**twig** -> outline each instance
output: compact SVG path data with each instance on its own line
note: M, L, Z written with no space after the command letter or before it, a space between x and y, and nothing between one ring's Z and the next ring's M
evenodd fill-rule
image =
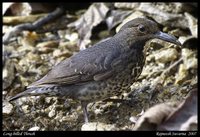
M43 25L53 20L58 17L64 13L64 9L61 7L59 7L51 13L46 16L42 18L41 18L33 23L32 24L30 23L21 24L16 26L11 30L3 36L3 44L8 44L11 37L19 35L23 30L27 30L31 31L35 30L39 28Z
M46 12L45 14L30 15L26 16L7 16L3 17L3 24L10 25L15 25L24 23L28 23L33 22L39 19L40 18L45 17L43 16L47 16Z

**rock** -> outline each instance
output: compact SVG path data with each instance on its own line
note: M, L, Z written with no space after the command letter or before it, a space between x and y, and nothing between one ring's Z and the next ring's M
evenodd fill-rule
M58 42L54 41L46 41L48 42L44 42L37 44L38 45L35 47L39 48L46 48L44 47L49 48L57 48L58 46Z
M10 30L14 27L12 26L3 25L2 30L2 32L3 34L7 32L12 31Z
M128 119L133 123L136 123L138 119L138 117L132 116Z
M50 118L54 117L56 113L55 108L54 106L51 111L50 109L50 113L49 111L48 115Z
M166 63L171 61L175 61L173 60L177 59L178 55L178 53L176 49L172 48L168 48L168 49L159 50L158 52L154 54L156 62L162 63Z
M59 46L58 42L54 41L49 41L40 43L36 46L38 48L38 52L39 51L42 53L48 53L52 52L55 48L58 48L58 44Z
M45 97L45 101L47 104L51 103L51 102L56 100L56 97Z
M156 21L158 23L164 26L173 27L173 28L176 27L185 29L188 28L188 23L184 16L183 16L180 14L176 14L169 12L168 12L171 7L172 10L170 11L173 11L172 5L169 6L163 3L161 4L144 3L141 3L138 9L140 11L144 13L145 13L146 16L150 17Z
M54 49L53 56L57 58L64 57L70 57L73 53L67 50L67 49L64 51L62 51L58 49L56 49L55 51Z
M70 51L70 52L79 51L79 47L76 43L67 41L68 42L64 42L60 41L59 46L60 49L65 50L66 49Z
M182 53L184 65L185 65L186 69L197 69L198 65L198 63L197 65L198 61L196 57L195 58L196 55L194 51L190 50L191 49L184 48L183 50L182 48Z
M184 63L186 67L186 69L197 69L198 65L198 63L197 65L198 61L197 58L191 58L187 60L184 60Z
M176 37L181 36L187 36L187 33L179 28L177 29L176 29L169 31L169 35L170 34L174 36L178 36Z
M27 54L27 58L28 62L39 64L43 63L43 59L42 61L41 56L38 55L31 52L30 52L28 53Z
M27 59L28 58L23 58L19 61L18 65L19 63L20 67L22 66L26 66L28 64Z
M130 2L130 3L125 2L127 3L119 2L121 3L116 2L115 4L114 2L114 6L117 8L130 9L135 9L139 7L140 3L134 3Z
M6 95L8 92L7 91L3 91L2 94L2 95Z
M78 34L77 33L73 33L71 34L67 34L66 33L65 38L72 42L76 42L78 39Z
M33 65L34 64L42 64L43 62L44 61L40 58L42 57L38 55L31 52L30 52L26 54L27 55L23 57L25 58L20 59L20 61L15 66L18 72L22 73L26 73L23 71L28 71L25 69L27 69ZM23 72L20 72L21 71Z
M175 84L179 84L178 85L182 84L187 77L188 75L188 71L185 65L183 64L182 63L179 67L178 74L176 75L176 79Z
M38 50L40 53L47 54L53 51L55 49L51 48L46 47L42 48L39 48Z
M40 127L36 126L34 127L33 127L27 130L30 131L39 131Z
M20 49L20 47L18 48L22 51L26 50L31 51L36 47L34 47L37 40L39 40L39 38L37 34L38 33L27 31L23 31L23 37L18 37L18 43L20 43L22 45Z
M90 122L92 123L88 123L84 124L81 128L81 131L110 131L115 129L115 126L113 125L108 124L108 125L103 123L95 122Z
M13 105L10 103L6 101L3 101L3 115L8 115L12 114L13 110Z
M164 64L162 63L160 63L156 66L152 64L147 65L144 67L142 72L139 78L141 79L144 78L149 78L154 77L160 74L160 71L161 73L164 69Z
M15 77L14 64L10 59L6 59L3 69L3 89L5 89L9 87L12 83Z
M188 25L191 32L193 36L197 38L198 36L197 37L198 33L198 26L197 22L198 20L190 14L186 12L185 12L184 16L185 14L185 16L188 21Z
M183 58L187 59L194 56L194 52L192 50L185 48L182 49L182 54Z
M57 49L53 51L53 56L55 57L59 57L60 53L61 55L61 50L59 49Z
M103 110L99 108L96 108L94 111L95 114L102 114Z
M21 46L18 48L17 49L18 52L24 52L33 51L35 48L33 46L25 45L23 46Z
M18 105L21 106L24 104L25 104L29 101L28 100L27 98L29 97L23 97L19 98L18 100L16 100Z
M24 112L25 113L29 113L30 112L29 105L24 105L23 104L22 109Z

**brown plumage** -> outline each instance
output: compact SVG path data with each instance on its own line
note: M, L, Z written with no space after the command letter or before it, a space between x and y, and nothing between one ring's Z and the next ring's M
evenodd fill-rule
M144 65L145 59L145 52L144 47L146 42L151 39L157 38L169 42L180 45L178 41L175 37L160 31L159 30L156 23L150 20L143 18L137 18L122 26L119 32L111 38L98 43L91 47L79 52L79 53L61 62L57 65L42 78L28 86L27 90L11 98L10 101L18 98L23 96L34 95L39 95L43 94L52 95L63 96L81 101L84 113L85 118L85 122L88 122L87 110L86 108L88 103L109 98L109 97L120 94L124 91L128 89L138 77L142 71Z

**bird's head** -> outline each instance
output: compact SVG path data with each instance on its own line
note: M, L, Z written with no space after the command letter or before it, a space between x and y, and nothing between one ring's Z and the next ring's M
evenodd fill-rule
M127 41L138 42L145 42L151 39L157 38L158 39L164 40L164 41L172 43L180 46L181 44L177 39L177 38L173 36L163 32L159 30L158 26L157 25L154 21L144 18L137 18L130 21L123 25L118 33L124 33L124 35L129 35ZM134 37L134 41L133 39Z

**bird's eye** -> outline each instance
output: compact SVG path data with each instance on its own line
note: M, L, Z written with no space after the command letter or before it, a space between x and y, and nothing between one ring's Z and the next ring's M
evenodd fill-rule
M140 32L145 32L146 29L145 28L143 25L139 25L138 28Z

